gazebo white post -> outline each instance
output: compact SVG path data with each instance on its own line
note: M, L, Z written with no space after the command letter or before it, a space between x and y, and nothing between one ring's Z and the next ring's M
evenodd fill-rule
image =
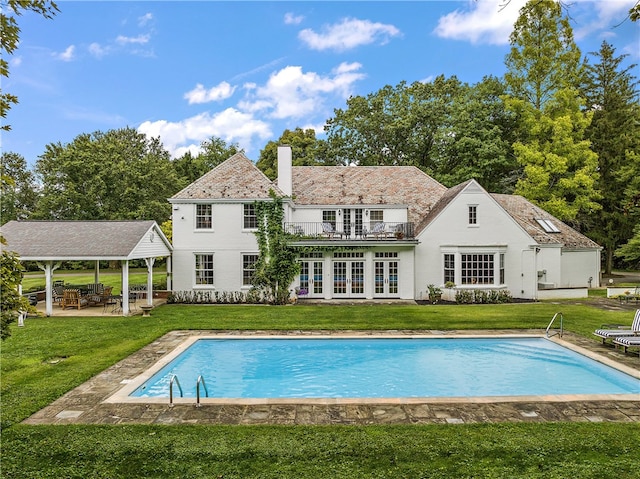
M127 316L129 312L129 260L123 260L122 263L122 312L123 316Z
M149 258L145 258L145 262L147 266L147 304L152 307L153 303L153 266L156 258L151 257Z
M101 281L99 281L100 277L100 264L99 260L96 260L95 262L94 275L94 283L97 284Z
M61 263L56 263L54 266L52 261L47 261L44 265L38 261L37 264L40 269L44 271L45 275L45 293L46 291L45 310L46 316L50 317L52 314L53 299L52 288L52 283L53 271L59 267Z
M166 284L167 282L166 288L169 292L173 290L172 279L173 274L172 273L172 257L171 255L166 258Z

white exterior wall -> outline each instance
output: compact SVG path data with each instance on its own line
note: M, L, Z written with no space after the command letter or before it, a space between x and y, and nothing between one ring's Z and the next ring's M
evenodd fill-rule
M243 203L221 203L213 204L213 228L209 230L195 229L195 204L182 203L173 205L173 237L174 247L173 262L174 280L173 289L177 291L197 289L224 291L239 291L247 288L242 286L242 255L259 253L254 230L243 230ZM214 253L214 285L195 285L195 257L197 253Z
M415 299L427 298L427 284L444 285L444 252L456 254L456 284L458 288L482 289L505 286L515 298L534 298L537 288L535 272L539 255L531 238L485 191L472 185L451 201L443 211L419 235L420 244L416 248L416 264ZM460 285L460 253L505 253L505 285L498 284L499 276L499 255L494 261L495 285ZM469 205L477 206L477 224L469 225Z
M562 273L559 287L565 288L586 287L591 287L595 288L600 286L600 251L586 250L566 250L565 248L561 257L562 265ZM591 277L591 285L588 284Z

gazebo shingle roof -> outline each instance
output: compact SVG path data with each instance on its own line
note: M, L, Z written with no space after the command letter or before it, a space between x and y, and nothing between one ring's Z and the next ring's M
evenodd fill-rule
M99 258L125 259L129 257L146 233L156 224L153 220L147 221L11 221L0 227L0 233L7 242L6 249L17 252L22 259L65 259Z

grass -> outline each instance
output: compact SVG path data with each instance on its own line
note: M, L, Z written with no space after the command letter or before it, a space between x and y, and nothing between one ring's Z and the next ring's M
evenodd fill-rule
M437 306L392 305L386 306L188 306L174 305L157 308L150 318L48 318L28 319L24 328L13 327L13 336L2 344L0 412L3 419L1 477L14 478L102 478L137 477L290 478L327 476L333 478L431 477L492 478L633 478L640 469L640 428L639 424L593 423L356 426L225 426L95 425L27 426L18 423L72 388L169 331L179 329L476 329L545 328L553 314L562 309L566 329L587 336L603 323L631 323L630 312L605 312L577 302L559 304L543 303L499 305Z
M56 271L54 274L54 280L61 280L68 284L80 285L94 283L95 279L94 272L84 270L82 271ZM31 272L26 274L22 282L24 292L40 291L45 289L45 278L43 272ZM112 294L121 294L121 270L100 270L100 282L107 286L113 286L113 290ZM147 274L146 270L136 269L131 269L129 275L129 284L146 284L147 280ZM154 270L154 283L164 282L166 277L166 270Z

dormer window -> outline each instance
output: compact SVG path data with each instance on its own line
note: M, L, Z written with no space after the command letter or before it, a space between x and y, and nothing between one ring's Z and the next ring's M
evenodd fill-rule
M469 205L468 208L468 224L471 225L477 225L477 205Z
M536 222L543 228L545 232L550 233L560 233L560 231L556 225L549 219L540 219L536 218Z

